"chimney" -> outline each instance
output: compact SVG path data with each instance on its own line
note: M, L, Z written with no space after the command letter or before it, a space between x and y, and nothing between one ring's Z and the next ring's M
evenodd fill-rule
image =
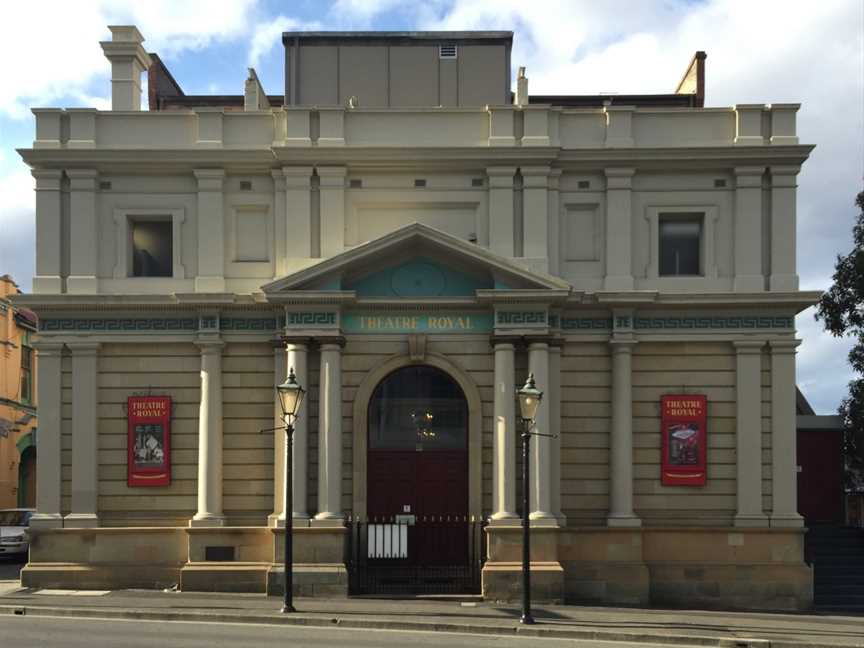
M152 64L151 59L142 46L144 38L135 26L109 26L112 36L112 41L104 41L100 43L106 58L111 62L112 110L119 111L137 111L141 109L141 76Z
M254 68L248 68L248 77L245 82L244 91L244 111L257 111L269 109L270 107L269 101Z
M529 105L528 88L528 79L525 75L525 67L521 65L518 69L516 84L517 84L515 100L515 105L522 107Z

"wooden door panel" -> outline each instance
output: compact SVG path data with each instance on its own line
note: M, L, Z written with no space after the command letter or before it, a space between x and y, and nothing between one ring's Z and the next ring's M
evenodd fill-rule
M798 510L807 523L841 523L843 519L842 498L842 474L841 441L839 433L807 430L800 430L797 435L797 454L800 471L798 475Z

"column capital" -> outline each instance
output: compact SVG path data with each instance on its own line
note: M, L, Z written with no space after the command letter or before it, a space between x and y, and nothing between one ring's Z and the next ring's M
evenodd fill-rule
M316 169L321 188L344 188L347 171L347 167L330 167L326 166L322 167L318 166Z
M317 341L321 351L340 351L346 344L344 337L325 338L319 338Z
M58 357L62 355L62 352L65 345L63 343L47 340L37 340L32 345L37 351L40 357Z
M741 167L735 167L733 170L736 180L736 188L761 188L762 184L762 177L765 171L765 167L761 166L743 166Z
M279 171L273 171L274 178L281 176L285 183L287 189L307 189L311 188L314 167L284 167Z
M70 181L70 190L79 192L84 191L95 191L99 174L97 170L93 169L66 169L65 172Z
M73 356L80 356L97 355L102 343L89 341L70 341L66 343L67 348L71 351Z
M634 339L619 339L613 338L608 341L613 354L627 353L628 354L632 353L633 348L638 344L638 341Z
M499 337L493 335L490 339L490 344L495 350L502 349L506 349L515 350L516 346L522 342L522 338L518 336L503 336Z
M764 340L739 340L737 341L733 341L732 344L738 354L760 354L766 343Z
M225 173L224 169L193 169L193 174L197 181L198 186L196 191L200 192L221 192L223 188Z
M193 343L200 349L202 355L221 354L222 350L225 345L225 342L221 340L197 340Z
M36 191L61 191L62 178L63 174L61 170L51 169L32 169L31 174L35 181L35 187Z
M769 341L770 350L772 354L790 354L794 355L797 351L797 347L803 342L799 339L791 339L789 340L775 340Z

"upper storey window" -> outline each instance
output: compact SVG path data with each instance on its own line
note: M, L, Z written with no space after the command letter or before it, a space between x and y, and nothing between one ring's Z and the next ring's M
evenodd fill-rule
M172 224L170 220L136 220L131 223L132 237L132 277L173 277L173 253Z
M703 231L703 225L701 216L687 215L677 215L671 216L661 215L659 221L659 276L693 276L702 274L701 254Z

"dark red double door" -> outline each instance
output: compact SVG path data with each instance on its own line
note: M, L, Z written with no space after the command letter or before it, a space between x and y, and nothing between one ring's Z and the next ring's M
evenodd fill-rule
M467 450L370 450L368 454L368 514L371 522L395 522L407 525L407 555L402 562L409 565L424 566L461 565L468 561L468 463Z

